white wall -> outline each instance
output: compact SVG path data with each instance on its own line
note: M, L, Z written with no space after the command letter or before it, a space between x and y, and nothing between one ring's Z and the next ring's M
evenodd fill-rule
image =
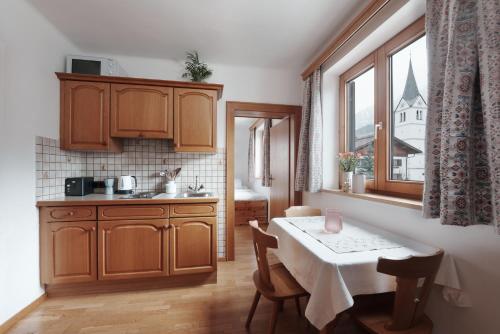
M4 60L0 55L0 73L3 86L0 106L3 106L0 134L0 226L0 323L2 323L42 294L39 281L38 215L35 206L35 159L34 146L35 134L58 138L59 92L59 83L53 72L63 70L64 54L77 52L76 48L68 41L26 2L19 0L5 0L0 2L0 43L3 47Z

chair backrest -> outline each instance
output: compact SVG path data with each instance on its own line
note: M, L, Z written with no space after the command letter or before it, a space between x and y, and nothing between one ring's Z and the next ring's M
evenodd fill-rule
M317 216L321 216L321 209L315 208L308 206L293 206L285 210L285 213L286 217L298 217Z
M275 236L267 233L262 230L258 225L258 220L253 220L248 222L252 229L253 242L258 268L258 270L261 281L265 288L274 291L274 287L271 281L269 265L267 257L267 248L271 248L275 249L278 248L278 238Z
M386 324L386 328L390 330L403 330L411 328L419 323L424 315L424 309L428 300L431 289L441 262L444 253L441 249L434 254L429 256L414 256L404 259L397 260L382 258L379 259L376 271L397 277L397 286L394 304L392 319L390 323ZM420 280L423 280L422 285L418 284Z

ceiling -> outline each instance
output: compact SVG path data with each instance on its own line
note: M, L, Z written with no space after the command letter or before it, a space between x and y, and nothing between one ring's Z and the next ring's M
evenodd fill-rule
M297 69L302 69L317 51L324 44L367 4L367 0L187 0L27 0L85 53L111 54L180 60L184 58L186 50L199 50L202 60L212 63Z

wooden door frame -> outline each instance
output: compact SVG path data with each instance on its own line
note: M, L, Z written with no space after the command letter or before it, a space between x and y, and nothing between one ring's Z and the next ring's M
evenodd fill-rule
M226 103L226 243L226 260L231 261L235 260L234 223L235 216L234 189L234 139L235 117L274 118L290 117L290 174L289 178L290 190L290 202L294 205L300 205L302 202L302 193L294 190L294 184L296 160L300 130L301 115L302 107L295 105L288 105L246 102L228 101Z

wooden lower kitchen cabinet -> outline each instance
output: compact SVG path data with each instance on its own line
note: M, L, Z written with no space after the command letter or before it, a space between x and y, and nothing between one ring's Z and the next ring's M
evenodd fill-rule
M98 252L99 254L98 265L99 280L109 280L152 277L169 276L168 260L169 223L168 219L155 219L138 220L127 220L99 221L98 228Z
M73 283L95 281L97 280L96 245L96 221L78 221L76 222L42 222L41 227L41 278L43 284Z
M188 218L170 218L171 227L170 232L170 275L179 275L211 272L216 270L217 262L216 221L215 217L192 217Z
M217 231L216 217L218 200L214 198L181 200L168 198L157 200L106 199L105 195L98 199L100 195L94 195L92 199L87 200L69 198L43 201L36 203L40 210L40 232L41 280L46 292L50 296L122 291L215 283L217 279Z

